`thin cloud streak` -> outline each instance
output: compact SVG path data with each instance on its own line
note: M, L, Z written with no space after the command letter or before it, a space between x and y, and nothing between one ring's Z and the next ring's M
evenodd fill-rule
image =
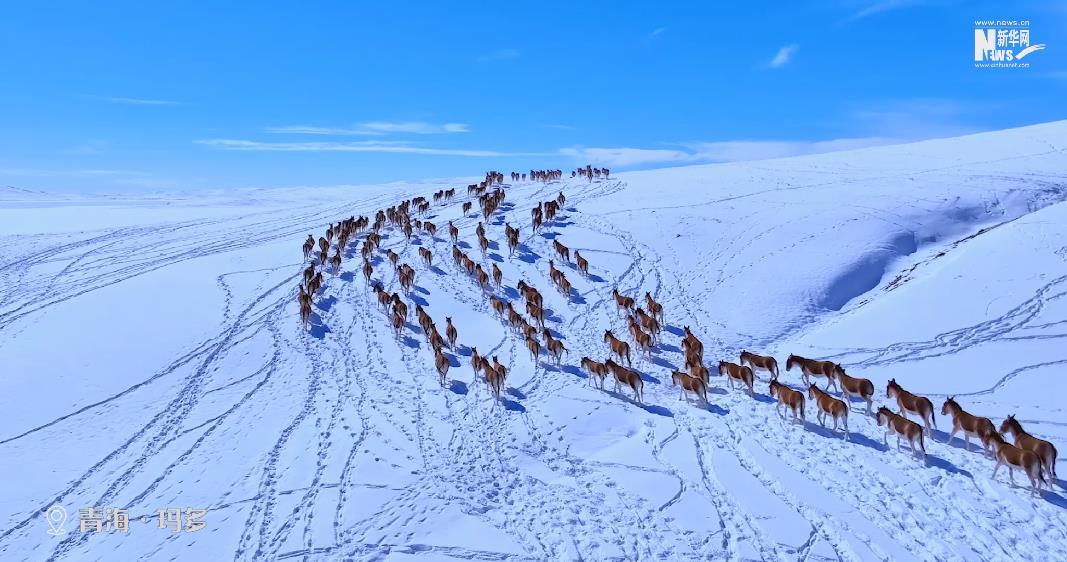
M681 144L679 148L649 149L627 147L609 148L561 148L559 153L576 161L623 167L641 166L652 164L692 164L760 160L848 150L908 142L904 139L887 137L838 138L824 141L731 141L692 143Z
M294 152L348 152L435 155L471 157L541 156L552 155L543 153L515 153L490 150L464 149L449 149L415 146L407 143L395 141L320 142L300 142L278 143L231 139L206 139L194 141L199 144L222 150Z
M658 27L644 37L643 40L647 42L651 41L668 29L665 27Z
M791 44L780 48L773 59L769 63L770 68L779 68L783 67L791 61L799 48L799 46L795 44Z
M8 168L6 169L0 169L0 174L16 176L142 176L149 175L145 172L132 170L110 169L88 169L66 170L37 169L33 168Z
M362 123L352 127L343 128L300 125L269 127L265 128L265 132L276 134L296 134L342 136L375 136L390 133L405 133L425 135L463 133L470 132L469 125L461 123L453 123L435 124L415 121L409 122L391 122L377 121Z
M182 102L168 100L150 99L119 97L110 97L106 100L115 103L134 105L181 105Z
M505 48L481 55L477 59L477 61L482 63L495 61L508 60L517 58L522 54L517 49L511 48Z
M866 7L854 13L844 20L843 23L847 23L866 18L875 15L903 8L932 3L931 0L881 0Z

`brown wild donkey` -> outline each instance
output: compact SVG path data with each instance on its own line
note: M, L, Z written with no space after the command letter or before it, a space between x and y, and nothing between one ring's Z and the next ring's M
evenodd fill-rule
M553 357L557 365L561 364L562 356L567 350L562 341L553 337L548 329L546 328L542 331L545 337L546 347L549 352Z
M646 305L650 314L660 322L663 322L663 308L662 304L654 300L649 291L645 293Z
M792 422L805 421L804 396L801 392L792 389L779 383L776 379L772 379L769 384L769 393L772 398L777 398L777 402L776 410L783 420L785 416L781 409L783 405L787 407L793 415Z
M1056 465L1058 453L1053 443L1035 437L1024 431L1021 425L1014 415L1009 415L1001 425L1000 434L1013 434L1016 447L1034 452L1040 460L1044 470L1049 476L1049 484L1057 478Z
M620 358L620 361L624 359L626 360L628 364L632 365L632 361L630 353L630 348L628 343L619 339L613 334L611 330L607 330L604 334L604 342L609 343L612 353Z
M951 444L953 438L958 431L963 431L965 444L965 450L969 451L969 440L972 436L977 438L981 444L984 435L990 432L995 432L995 426L990 419L974 415L967 412L954 400L954 396L950 396L944 403L942 409L942 415L951 416L953 428L949 434L946 443Z
M442 386L445 384L447 374L450 364L448 357L442 351L435 351L435 365L439 375L440 382Z
M936 420L934 416L934 408L932 403L928 398L916 395L905 390L893 379L890 379L887 386L886 397L891 398L896 397L899 414L903 416L908 412L916 413L923 421L926 427L927 436L931 435L934 428L936 428Z
M540 352L540 343L535 339L531 337L527 336L526 341L526 345L532 356L533 361L536 363L538 359Z
M844 402L830 395L823 390L818 388L815 384L810 384L808 390L808 398L816 402L819 412L816 417L820 425L824 425L825 416L829 415L833 420L833 431L836 432L838 428L838 420L842 422L843 427L844 439L848 441L849 435L847 424L848 413L849 409Z
M985 439L987 448L991 448L994 452L997 462L992 475L994 479L1001 465L1006 464L1009 468L1009 477L1011 484L1015 486L1014 477L1014 469L1019 468L1027 475L1031 484L1031 495L1036 496L1044 483L1051 491L1051 483L1044 478L1045 471L1042 461L1034 451L1017 447L1006 442L999 433L994 432L986 435Z
M586 356L581 358L581 366L589 372L589 379L590 383L595 385L602 389L604 381L608 373L608 369L606 365L598 362ZM599 384L597 384L597 380L599 380Z
M885 425L887 429L883 437L883 444L888 445L888 436L890 432L894 433L897 437L897 445L898 449L900 445L900 440L902 436L906 439L908 443L913 455L916 451L915 444L922 453L923 461L926 462L926 453L923 442L923 428L914 422L909 420L904 417L893 412L883 406L878 409L877 414L877 422L879 427Z
M635 307L635 300L631 297L625 296L620 293L616 287L612 293L618 308L625 313L631 312Z
M754 372L758 369L766 370L771 373L772 378L777 378L779 374L778 365L773 356L765 356L752 353L743 350L740 354L739 363L750 367Z
M837 390L837 384L834 377L834 373L836 365L830 361L823 361L810 359L791 354L787 357L786 370L790 372L794 365L798 366L802 371L804 384L811 384L809 376L813 376L824 377L828 380L826 388L828 389L832 383Z
M589 264L588 260L585 258L576 250L575 253L575 258L579 272L584 276L588 276L589 274L588 268Z
M483 367L482 358L479 353L476 347L472 346L471 349L471 365L476 375Z
M754 375L751 368L724 361L720 361L719 366L719 374L727 376L730 388L733 389L735 380L747 387L750 397L754 392Z
M643 381L638 373L628 368L618 364L609 358L605 363L614 375L615 381L615 392L619 392L620 384L624 384L630 387L634 392L635 398L638 403L643 403Z
M453 323L451 317L446 317L446 336L448 340L450 349L455 349L456 344L458 337L458 332Z
M499 399L503 385L502 376L490 365L486 364L484 367L485 372L484 376L487 384L495 397Z
M672 383L676 386L680 386L680 400L686 397L686 393L692 393L703 400L706 404L708 402L705 382L699 378L690 375L686 373L678 371L672 371Z
M841 365L835 365L834 377L839 384L846 403L851 403L851 396L858 396L865 400L867 404L866 415L870 415L873 401L873 396L875 391L873 383L868 379L849 376Z

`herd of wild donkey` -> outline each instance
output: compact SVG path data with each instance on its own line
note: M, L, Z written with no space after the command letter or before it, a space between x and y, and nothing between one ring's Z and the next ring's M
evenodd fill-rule
M363 235L361 271L377 296L378 304L390 318L396 337L401 337L408 318L408 306L399 293L386 291L380 281L374 281L372 258L380 249L382 229L397 228L410 242L415 231L424 232L436 241L437 224L414 217L428 215L432 203L424 197L417 197L376 213L372 224L369 217L351 217L329 226L317 242L311 234L302 247L305 261L310 260L299 288L300 317L306 329L312 315L312 299L324 283L321 269L329 265L335 276L340 270L343 250L347 249L353 235ZM819 424L831 417L835 433L840 422L846 441L849 435L847 422L852 396L866 401L866 415L870 416L875 390L871 380L850 376L840 364L790 355L785 363L787 372L798 366L806 386L806 394L778 382L779 368L775 358L742 351L738 363L719 361L718 374L725 377L732 389L737 383L754 393L755 371L768 371L770 397L777 399L777 412L785 419L783 408L791 412L793 422L805 422L805 399L815 402ZM962 430L967 450L973 436L996 461L993 476L1006 463L1014 485L1014 468L1020 468L1030 480L1032 495L1054 482L1057 451L1053 444L1026 433L1015 416L1008 416L997 430L991 419L968 413L951 397L946 400L940 413L953 417L949 443ZM521 279L516 286L530 321L515 308L515 302L497 297L489 286L503 287L503 273L494 261L488 272L459 248L459 229L450 221L448 225L453 260L484 292L494 313L522 337L536 364L543 349L559 365L568 348L547 328L542 293ZM896 399L897 413L883 406L876 411L877 425L886 427L885 443L890 433L907 442L913 455L918 451L926 458L923 427L905 417L910 411L923 421L928 436L935 424L933 402L905 390L893 380L888 381L886 397ZM579 363L589 374L589 380L602 389L607 375L612 374L617 392L622 384L632 389L636 402L643 403L643 379L633 368L630 344L607 329L602 337L610 351L604 363L583 356ZM616 287L612 294L619 310L626 315L633 342L650 357L664 327L663 306L646 292L644 309L635 305L635 298L621 294ZM687 372L672 371L672 381L682 395L693 394L706 404L710 370L705 366L703 342L685 325L682 344ZM451 318L446 318L444 338L421 304L414 309L424 335L432 348L441 383L445 383L450 361L443 348L455 349L459 333ZM471 210L476 196L484 222L492 217L506 197L502 173L489 171L482 182L467 186L468 201L461 205L465 217ZM473 345L470 349L471 364L476 374L482 374L491 392L499 399L509 369L495 356L484 358ZM554 219L567 200L562 192L553 200L543 202L531 210L531 225L535 232ZM399 262L400 256L390 248L385 251L402 291L409 295L415 283L415 268ZM530 181L549 182L562 179L562 170L531 170L528 174L510 173L511 182ZM572 285L563 272L549 259L549 277L563 295L570 297ZM570 177L608 178L611 171L588 166L572 171ZM504 233L510 256L519 248L519 229L506 223ZM475 231L483 259L491 245L481 221ZM454 188L433 193L433 203L452 203L456 194ZM554 239L555 253L565 263L571 263L571 249ZM589 262L577 251L573 252L578 273L589 276ZM433 252L420 244L417 252L426 266L432 266ZM810 381L813 376L827 379L825 390ZM841 393L843 400L826 392L832 386ZM1014 436L1012 445L1002 435Z

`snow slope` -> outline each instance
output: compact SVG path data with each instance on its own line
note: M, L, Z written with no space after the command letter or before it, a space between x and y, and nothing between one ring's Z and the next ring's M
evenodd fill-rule
M1065 448L1067 424L1062 402L1067 268L1067 121L980 135L798 158L635 172L607 180L509 184L506 204L486 227L496 244L482 263L499 262L508 288L523 278L544 292L551 327L571 350L560 368L544 357L535 364L520 341L494 318L480 289L452 264L446 239L418 239L435 253L433 269L420 264L416 246L391 230L382 242L417 269L416 290L407 300L424 305L440 327L451 315L461 336L445 388L438 385L430 351L417 327L395 340L350 256L316 299L313 328L300 329L294 293L302 266L298 247L309 232L320 236L328 223L452 185L444 182L128 199L17 197L0 201L0 412L0 559L7 560L364 560L704 560L1067 560L1067 495L1062 484L1034 499L979 453L946 442L948 422L940 416L927 464L885 445L873 420L853 409L848 442L813 422L792 426L779 421L762 374L754 398L713 378L710 408L679 400L669 369L681 367L680 335L687 324L704 340L707 363L749 351L831 358L876 383L878 405L889 377L939 404L951 393L970 411L1000 419L1015 412L1029 430ZM578 366L581 355L604 359L603 330L627 331L610 295L613 288L638 297L648 290L665 305L667 329L655 355L634 359L646 382L644 406L621 394L593 389ZM127 507L132 520L129 533L48 535L44 511L55 503L73 515L83 507ZM592 263L588 280L567 269L577 293L564 298L547 281L553 238L581 251ZM469 368L470 345L512 367L503 401L495 402ZM205 530L178 534L154 527L155 510L169 507L207 508ZM479 219L460 213L463 186L455 204L434 206L431 221L459 225L470 257L480 259L473 230ZM561 216L539 234L529 232L529 208L563 190L569 199ZM524 249L512 259L503 247L503 222L521 226ZM400 290L391 273L381 267L375 274L390 290ZM795 371L781 378L798 387Z

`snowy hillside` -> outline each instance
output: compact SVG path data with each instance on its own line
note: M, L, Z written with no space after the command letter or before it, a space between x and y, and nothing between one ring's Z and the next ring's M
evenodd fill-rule
M491 246L483 258L475 233L478 203L465 215L466 184L439 182L126 198L61 197L21 193L0 197L0 560L1067 560L1067 493L1063 478L1034 498L1022 473L1009 486L1007 470L958 440L946 444L950 421L940 411L947 395L997 424L1014 413L1028 431L1067 449L1066 368L1067 356L1067 121L980 135L796 158L633 172L608 179L504 182L505 202L485 225ZM926 441L927 461L909 455L853 402L847 440L818 424L812 402L804 425L782 422L768 393L768 374L759 370L752 397L715 374L719 359L736 362L742 350L776 356L784 383L802 389L800 374L784 370L788 354L831 360L875 384L875 406L892 404L885 393L889 378L935 403L937 431ZM399 339L360 270L362 233L345 250L340 275L326 273L307 331L300 326L296 293L305 266L299 246L330 224L454 186L458 197L416 217L439 225L437 236L383 228L372 277L430 314L442 333L448 316L459 329L444 387L439 384L432 350L412 314ZM559 366L544 351L535 363L521 338L493 314L486 292L523 308L520 279L541 290L548 328L569 350ZM644 404L635 403L629 390L595 389L579 359L610 357L602 334L609 329L635 347L633 366L644 381ZM665 307L662 338L649 356L638 350L611 294L615 288L644 306L646 290ZM682 336L687 325L704 343L703 361L712 369L708 406L680 397L670 371L683 368ZM504 286L483 291L452 258L447 222L459 227L462 250L485 268L500 266ZM78 509L128 508L129 532L79 533ZM206 509L204 530L178 533L156 527L157 510L173 507ZM471 347L509 367L499 402L470 367ZM563 192L567 198L559 215L538 232L530 230L531 209ZM415 288L404 294L384 251L416 269ZM555 256L554 240L589 259L588 278ZM50 536L45 511L58 503L69 513L64 536ZM575 287L564 296L549 281L550 258ZM521 228L521 249L509 257L504 223ZM433 266L420 261L419 246L432 250Z

